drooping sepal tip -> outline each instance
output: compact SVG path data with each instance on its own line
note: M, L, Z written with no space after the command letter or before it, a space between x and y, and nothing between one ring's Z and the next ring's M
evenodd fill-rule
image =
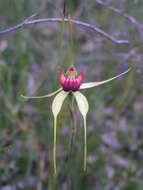
M91 88L102 85L109 82L122 76L123 75L124 75L130 71L132 69L130 68L124 72L120 74L115 76L116 77L109 78L109 79L97 82L92 82L82 83L80 87L80 89L84 89Z
M56 141L57 137L56 139L57 124L57 117L61 110L61 108L66 97L67 97L68 93L69 92L66 92L62 90L62 91L57 94L54 99L52 105L52 110L54 117L54 137L53 152L53 159L54 173L56 174L57 169L56 164Z
M82 114L84 123L84 171L86 170L87 154L87 138L86 123L86 116L88 112L89 108L88 102L86 98L83 94L78 91L77 92L73 92L73 94L75 98L79 109L81 114Z
M49 94L44 95L40 96L27 96L21 95L22 98L27 99L38 99L45 98L53 96L62 90L62 88L59 88L59 89Z

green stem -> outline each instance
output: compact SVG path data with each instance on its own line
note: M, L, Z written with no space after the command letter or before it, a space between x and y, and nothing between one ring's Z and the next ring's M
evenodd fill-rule
M71 104L70 102L70 112L72 120L72 131L70 143L70 149L68 158L69 160L72 154L73 145L74 137L76 133L76 118L74 112L74 108L73 103L74 105L74 99L72 95L70 96L69 96Z
M87 138L86 125L86 119L84 116L83 120L84 118L84 172L86 170L86 166L87 154Z
M74 53L73 38L73 30L72 26L71 17L72 16L68 15L68 27L69 41L70 42L69 47L69 51L70 65L74 65L75 61L74 60Z
M72 168L71 164L71 160L74 160L72 159L73 157L73 152L74 138L76 134L76 130L77 122L76 116L74 112L74 99L72 95L69 96L70 102L70 111L72 122L72 128L70 141L69 146L68 162L69 163L68 170L68 175L67 184L68 188L66 189L71 190L73 189L73 180L74 174L73 176L72 171L71 167Z
M57 118L54 118L54 139L53 152L53 159L54 171L55 175L56 174L56 170L57 172L56 167L56 138L57 124Z

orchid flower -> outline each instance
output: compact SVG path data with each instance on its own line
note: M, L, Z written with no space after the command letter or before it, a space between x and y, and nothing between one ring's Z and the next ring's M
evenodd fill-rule
M59 76L59 82L61 86L59 89L49 94L47 94L43 96L22 96L22 97L27 99L38 98L43 98L50 97L54 95L56 95L56 96L53 101L52 106L52 110L54 117L54 136L53 155L53 159L54 171L56 174L56 141L57 121L57 117L60 112L64 101L69 94L72 94L76 101L80 112L83 118L84 124L84 170L86 170L87 151L86 128L86 116L88 112L89 108L88 102L86 98L79 90L96 87L111 81L129 72L130 68L124 72L112 78L110 78L106 80L98 82L93 82L83 83L83 73L78 74L75 67L74 66L70 66L67 71L65 75L64 72L61 72Z

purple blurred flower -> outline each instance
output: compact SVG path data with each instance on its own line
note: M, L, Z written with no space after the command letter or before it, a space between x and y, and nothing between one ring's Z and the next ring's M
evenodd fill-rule
M107 108L107 113L108 115L112 115L113 112L114 114L115 110L116 112L115 107L111 106Z
M116 73L117 75L121 73L126 69L129 68L129 64L128 61L124 61L124 63L123 61L117 70ZM118 78L118 80L122 79L122 76Z
M128 61L124 61L121 65L123 69L127 69L129 66L129 65Z
M62 135L66 135L68 133L68 129L65 127L63 128L62 128L60 132Z

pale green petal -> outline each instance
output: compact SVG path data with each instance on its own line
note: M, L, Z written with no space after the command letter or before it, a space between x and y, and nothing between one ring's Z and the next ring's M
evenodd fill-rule
M81 93L77 91L78 92L73 92L73 94L75 98L81 114L82 114L84 121L84 170L86 170L86 166L87 154L87 140L85 139L87 139L86 135L87 137L86 132L86 116L89 109L88 101L87 100L85 96Z
M78 105L80 111L83 116L85 117L88 111L89 107L88 102L86 98L83 94L78 91L74 92L73 93L73 94L75 98Z
M81 84L80 89L92 88L106 83L111 81L127 73L132 69L130 67L128 70L112 78L110 78L106 80L98 82L93 82L85 83Z
M52 110L54 117L58 117L57 116L59 113L61 109L63 103L65 99L69 93L70 92L63 91L63 90L57 94L53 101L52 106Z
M62 90L62 88L61 88L57 90L49 94L48 94L41 96L25 96L21 95L23 98L28 99L32 99L41 98L45 98L50 97L54 95Z
M52 110L54 117L54 138L53 153L53 158L54 172L56 175L56 137L57 121L57 117L61 109L63 103L68 94L68 92L66 92L62 90L62 91L57 94L53 101L52 106Z

